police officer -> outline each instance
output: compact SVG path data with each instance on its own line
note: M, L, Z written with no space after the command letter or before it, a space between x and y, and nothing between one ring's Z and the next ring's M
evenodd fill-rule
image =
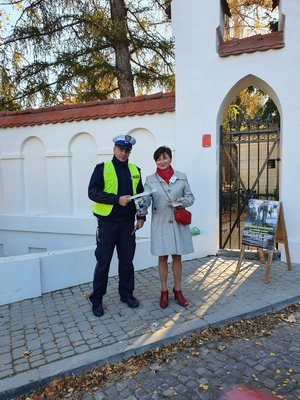
M91 177L88 189L88 196L94 202L93 211L98 220L97 237L97 245L95 253L97 262L94 273L93 286L93 291L89 298L92 304L93 314L98 317L104 315L102 300L106 292L110 265L115 246L116 247L119 263L118 267L120 300L125 303L131 308L139 307L139 301L133 296L134 286L134 272L133 259L136 245L135 238L135 230L142 228L145 220L145 216L138 216L135 222L136 210L134 201L130 200L130 196L143 192L143 188L140 169L128 161L132 146L137 142L131 135L119 135L114 138L113 159L97 165Z

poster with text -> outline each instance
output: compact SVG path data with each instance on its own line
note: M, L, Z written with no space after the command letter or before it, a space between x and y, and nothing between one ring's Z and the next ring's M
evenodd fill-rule
M248 208L246 218L243 234L242 243L243 245L256 247L271 250L275 247L275 239L278 222L280 205L279 201L250 199L248 204Z

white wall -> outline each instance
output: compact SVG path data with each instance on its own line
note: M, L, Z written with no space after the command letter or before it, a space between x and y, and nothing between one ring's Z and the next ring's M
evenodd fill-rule
M0 130L0 243L2 256L13 256L42 251L50 251L94 244L96 223L91 211L92 204L87 195L88 182L96 163L112 158L113 138L116 134L129 133L136 138L137 142L132 152L131 161L141 167L143 180L154 171L153 151L161 144L168 144L174 151L175 114L171 112L162 114L95 120L28 127L4 129ZM145 228L139 232L139 236L149 238L150 230L150 223L146 223Z
M191 0L187 1L172 0L172 22L176 48L176 148L178 168L184 169L190 178L197 200L193 210L197 223L207 240L208 249L213 255L218 248L218 223L219 127L223 119L226 108L240 91L250 85L258 86L271 96L281 114L281 158L280 199L283 203L292 261L300 263L300 215L297 211L297 203L300 193L297 174L300 168L300 160L297 154L300 147L300 135L297 135L297 117L300 113L300 104L297 98L300 87L299 75L300 57L299 49L300 33L298 18L300 11L300 2L296 0L281 0L281 10L285 17L285 45L283 49L257 52L222 58L218 56L216 28L220 25L220 2ZM201 148L201 135L209 132L212 136L212 148Z

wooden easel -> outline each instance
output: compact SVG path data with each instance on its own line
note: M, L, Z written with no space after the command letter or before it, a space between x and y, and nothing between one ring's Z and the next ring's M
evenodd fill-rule
M278 221L275 237L275 241L274 245L278 243L283 243L284 245L288 270L291 270L291 262L289 250L288 241L285 222L283 208L281 202L279 202ZM269 250L267 263L265 274L263 280L264 284L269 282L269 276L273 257L274 249ZM244 255L244 253L246 246L242 244L241 251L236 269L234 274L238 275ZM259 256L260 261L263 265L265 262L265 260L263 248L257 248Z

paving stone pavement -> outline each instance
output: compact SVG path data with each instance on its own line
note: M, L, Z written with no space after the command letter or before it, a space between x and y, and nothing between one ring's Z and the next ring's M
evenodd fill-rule
M209 257L184 262L183 291L189 302L189 308L183 309L171 299L169 307L163 310L159 308L158 303L160 292L159 278L157 268L151 268L136 272L136 284L135 295L140 301L140 308L130 309L118 299L118 277L109 278L108 292L104 299L105 315L99 319L93 316L88 299L91 288L90 283L49 293L37 298L0 306L0 399L7 399L35 388L51 379L72 372L80 372L96 365L101 365L108 361L113 362L175 340L189 333L211 326L216 326L277 310L300 301L300 265L293 265L291 271L287 271L286 264L277 261L272 264L269 284L262 283L265 267L255 260L245 260L238 277L234 273L238 260L221 257ZM156 394L163 397L137 397L129 391L123 393L121 399L128 393L127 399L144 398L163 398L171 394L169 386L164 394ZM211 366L215 362L211 350L206 357L211 357ZM97 400L109 395L99 393ZM195 385L183 381L182 386ZM220 365L220 374L225 369ZM198 360L196 370L201 367ZM164 371L159 371L164 379ZM172 282L170 273L170 290ZM237 349L236 354L238 359L239 353ZM216 367L211 371L216 373ZM114 384L110 390L115 390Z

